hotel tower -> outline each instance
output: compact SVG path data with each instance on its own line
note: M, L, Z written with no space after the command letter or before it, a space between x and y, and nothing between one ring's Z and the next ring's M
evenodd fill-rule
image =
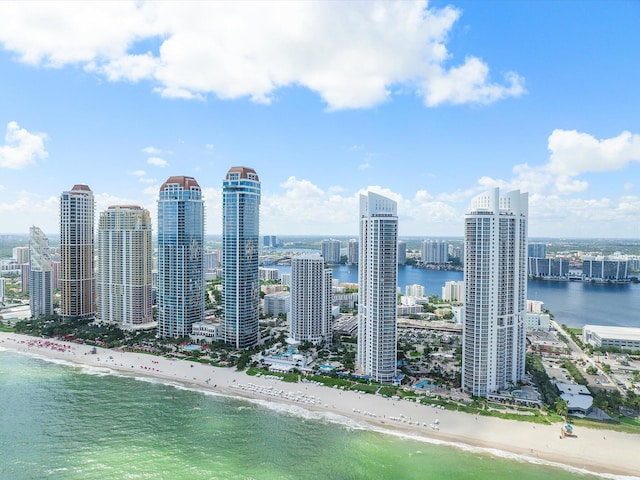
M259 248L259 211L261 187L257 173L253 169L245 167L232 167L228 172L223 182L222 243L222 295L224 315L222 329L224 340L238 349L252 347L259 342L259 270L258 264Z
M292 258L291 265L291 306L289 319L290 327L290 336L298 342L310 342L314 344L331 343L332 327L332 269L326 269L323 257L318 254L303 254Z
M483 396L514 384L523 378L525 371L527 271L527 235L528 195L514 190L501 197L496 188L474 198L469 211L465 217L464 243L465 259L464 266L465 302L465 313L463 325L462 387L474 396Z
M96 311L95 304L94 244L94 195L87 185L77 184L69 191L63 192L60 199L60 253L61 257L60 272L60 289L61 297L60 312L63 317L82 319L94 319Z
M398 223L396 202L375 193L369 192L365 195L360 195L360 220L358 289L358 332L357 361L359 369L373 380L381 382L391 382L396 379L397 359L397 326L396 322L397 298L397 239Z
M204 205L200 186L194 178L185 176L172 176L164 182L160 189L158 204L158 233L157 334L158 338L177 338L191 335L193 323L204 320L205 285L204 276Z
M41 229L33 225L30 229L29 250L29 294L31 313L32 318L36 318L53 314L53 272L48 239Z
M98 229L97 313L97 318L103 321L117 323L124 328L132 328L153 322L152 311L152 228L149 211L138 206L111 206L100 213Z

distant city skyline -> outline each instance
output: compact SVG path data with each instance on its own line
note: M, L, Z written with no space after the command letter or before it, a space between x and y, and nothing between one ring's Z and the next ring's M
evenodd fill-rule
M639 35L640 2L569 2L439 0L430 2L259 2L251 4L228 2L107 2L96 4L49 2L0 2L0 231L27 235L34 224L53 240L58 236L59 193L75 183L92 186L97 214L112 205L139 205L157 219L157 189L168 176L198 177L207 211L206 234L221 235L222 177L232 165L250 165L260 172L262 187L260 232L279 235L316 234L357 236L358 195L371 190L398 202L399 236L463 237L464 214L471 198L489 188L529 191L529 233L531 237L639 238L640 199L640 127L637 117L640 77L635 61ZM234 29L222 28L220 21L236 25Z

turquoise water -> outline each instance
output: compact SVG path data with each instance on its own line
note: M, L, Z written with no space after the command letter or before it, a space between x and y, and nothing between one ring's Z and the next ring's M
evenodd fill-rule
M299 411L295 414L278 405L259 404L131 377L115 376L99 370L57 364L7 351L0 352L0 479L32 479L326 479L511 479L528 480L584 478L597 478L553 467L529 464L359 429Z

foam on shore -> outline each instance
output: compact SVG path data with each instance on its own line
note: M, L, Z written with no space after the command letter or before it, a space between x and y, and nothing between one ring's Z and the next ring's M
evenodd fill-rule
M239 399L285 414L307 419L333 423L348 429L368 430L430 444L454 447L464 451L541 465L546 465L577 473L592 474L605 478L617 480L640 479L640 464L636 453L640 447L640 435L632 435L609 430L580 429L578 438L558 440L559 425L541 425L430 408L413 402L399 401L368 394L329 388L311 383L289 383L263 377L251 377L236 370L136 353L99 349L97 354L91 354L91 346L47 340L47 347L38 347L42 339L0 332L0 349L15 351L63 365L80 367L81 372L97 376L110 375L128 377L140 381L161 384L206 395ZM441 420L437 429L432 428L435 417Z

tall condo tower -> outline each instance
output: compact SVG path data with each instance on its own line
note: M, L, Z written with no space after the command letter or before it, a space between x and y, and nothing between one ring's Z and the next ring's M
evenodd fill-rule
M290 332L291 337L300 342L307 341L316 344L331 343L332 327L332 269L326 269L323 257L318 254L303 254L293 258L291 265L291 291Z
M225 341L239 349L256 345L259 340L259 271L258 267L259 245L259 211L261 187L257 173L253 169L245 167L232 167L228 172L223 183L222 294L224 315L223 326L223 334Z
M525 372L527 273L527 235L528 195L514 190L501 197L496 188L474 198L465 219L464 245L465 257L464 281L465 287L465 313L463 325L462 387L474 396L483 396L516 383L523 378Z
M152 311L152 226L149 211L138 206L110 206L107 210L100 213L98 231L98 262L99 266L97 276L97 315L100 320L117 323L126 329L153 322Z
M396 202L378 194L369 191L367 195L360 195L360 226L358 289L358 340L357 359L358 365L364 374L379 382L391 382L396 379L397 361L397 326L396 322L397 300L397 239L398 223Z
M351 239L348 241L347 256L347 263L353 265L357 265L358 259L359 244L357 239Z
M326 263L336 264L340 263L340 253L341 241L333 239L323 240L321 243L321 250L323 258Z
M177 338L190 335L193 323L204 320L204 255L203 251L204 239L204 205L200 186L194 178L185 176L171 176L160 188L158 204L158 251L157 318L158 324L157 337L162 338Z
M52 265L49 248L49 243L48 239L41 229L33 225L30 229L29 252L29 295L31 312L31 316L34 318L53 314L53 290Z
M94 244L94 197L92 191L87 185L77 184L71 190L62 193L60 201L60 252L61 256L60 273L60 287L61 299L60 312L62 316L80 319L94 319L96 314L95 301Z

